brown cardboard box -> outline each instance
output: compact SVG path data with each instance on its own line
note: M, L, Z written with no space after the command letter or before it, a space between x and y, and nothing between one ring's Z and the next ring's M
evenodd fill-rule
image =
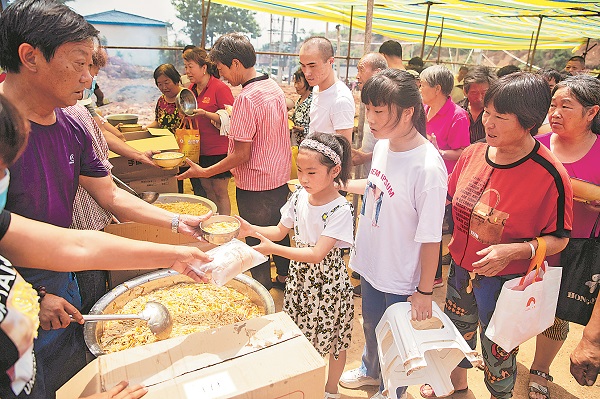
M147 191L162 193L176 193L178 190L177 178L176 177L178 169L177 168L172 170L158 170L154 173L161 173L159 175L143 177L139 179L128 180L134 176L130 176L122 178L126 183L138 193L141 193Z
M165 170L122 157L110 151L109 156L109 160L113 166L112 173L126 182L129 182L145 178L158 176L162 177L167 176L174 176L177 170ZM151 128L146 131L123 133L129 145L134 148L142 152L150 150L159 150L164 151L171 150L178 151L178 144L173 134L168 129L157 129Z
M209 399L232 398L259 399L283 398L292 399L319 399L323 397L325 384L325 364L323 359L312 346L286 313L280 312L228 326L171 339L98 357L57 391L57 399L67 399L76 398L111 388L122 380L127 380L132 384L144 384L149 390L144 399L204 398Z
M195 246L205 252L215 247L215 245L203 241L199 241L191 236L178 233L174 233L169 229L140 223L128 222L129 223L113 224L107 225L104 231L119 236L144 241L168 244ZM113 270L108 272L108 278L109 290L124 282L146 273L152 272L157 269L133 269L129 270Z

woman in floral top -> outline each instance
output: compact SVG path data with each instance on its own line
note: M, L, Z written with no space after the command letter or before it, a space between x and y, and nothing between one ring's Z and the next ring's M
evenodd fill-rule
M180 81L181 83L180 75L173 65L169 64L161 64L154 72L154 76L155 82L158 88L162 93L157 102L155 110L155 120L146 127L164 128L169 130L174 134L176 129L181 125L181 117L177 110L176 103L176 98L181 90Z
M294 111L291 118L293 123L292 132L292 145L299 145L308 133L310 117L310 108L312 100L312 88L307 82L301 69L299 68L294 74L294 87L296 91L300 96L296 103Z

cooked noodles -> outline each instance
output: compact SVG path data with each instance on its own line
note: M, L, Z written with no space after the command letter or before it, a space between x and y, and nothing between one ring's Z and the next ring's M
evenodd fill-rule
M199 216L205 215L207 213L211 210L207 205L201 203L197 203L178 201L179 202L163 203L154 203L154 205L158 207L169 211L175 213L192 215Z
M209 233L214 234L223 234L230 233L236 230L240 227L240 224L236 222L222 221L224 222L215 222L203 227L203 230Z
M264 312L245 295L234 289L227 287L218 287L211 284L180 283L169 287L161 288L140 296L132 300L116 313L121 314L136 314L141 312L148 301L156 301L167 307L173 319L173 329L170 337L174 337L188 334L238 322L264 315ZM105 323L104 330L99 342L104 351L108 353L120 351L129 348L155 342L156 339L149 329L146 322L142 320L130 320L126 321L110 321Z

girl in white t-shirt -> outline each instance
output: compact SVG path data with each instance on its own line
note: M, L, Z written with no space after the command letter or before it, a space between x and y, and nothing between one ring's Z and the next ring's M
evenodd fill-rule
M431 318L433 282L437 267L447 186L447 172L443 161L437 150L425 137L426 120L416 80L406 71L387 69L367 80L362 90L361 99L366 106L366 116L373 135L378 141L374 148L371 169L367 179L351 181L347 186L349 192L364 194L356 236L356 249L350 261L350 267L361 275L361 279L365 344L361 367L343 373L340 383L343 387L356 388L365 385L380 385L380 391L372 398L384 398L375 332L375 328L387 308L394 303L412 301L412 319L421 320ZM403 396L407 388L399 388L397 392L387 394L392 398Z
M253 236L261 239L261 243L253 248L264 254L274 254L291 259L289 276L286 285L283 309L297 324L307 338L322 356L329 354L329 370L325 398L340 398L338 391L338 382L344 368L347 350L350 344L354 312L352 294L352 288L342 255L342 249L353 247L353 212L351 204L339 193L335 184L345 184L350 176L351 160L351 150L349 142L342 136L314 132L300 143L297 162L300 187L294 192L281 210L282 218L277 226L262 227L251 225L242 219L241 236ZM296 247L287 247L272 243L281 239L293 228Z

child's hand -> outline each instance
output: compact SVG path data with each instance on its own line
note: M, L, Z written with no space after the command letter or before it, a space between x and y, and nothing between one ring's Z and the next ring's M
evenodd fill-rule
M266 256L267 256L273 253L275 248L276 244L261 234L257 232L254 232L253 236L261 240L261 243L253 247L256 250L262 254Z
M255 234L255 230L254 226L239 216L238 215L234 215L234 216L240 223L240 229L239 233L238 238L244 238L248 236L254 236Z

